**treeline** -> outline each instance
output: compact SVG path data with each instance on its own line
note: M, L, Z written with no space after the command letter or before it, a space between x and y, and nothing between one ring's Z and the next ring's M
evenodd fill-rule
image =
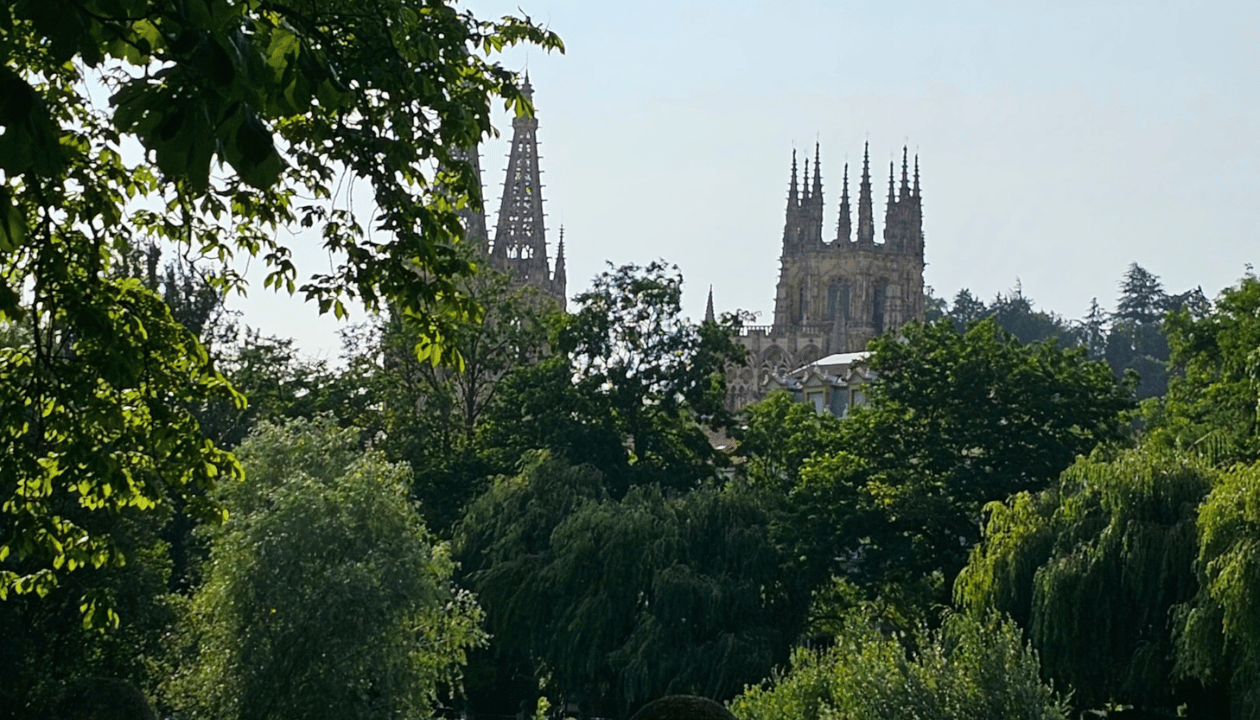
M1119 377L1129 368L1137 373L1137 396L1139 400L1163 395L1167 390L1170 349L1162 331L1162 320L1167 313L1188 310L1193 317L1200 317L1210 309L1211 304L1200 287L1174 294L1166 292L1159 277L1133 262L1121 279L1115 312L1108 312L1096 298L1091 299L1087 313L1079 320L1068 320L1056 312L1037 309L1035 301L1025 295L1019 282L1009 293L1000 293L988 305L964 287L950 301L935 297L931 288L927 288L926 311L928 321L949 317L960 331L976 321L990 317L1002 328L1026 344L1055 338L1061 345L1084 346L1092 358L1105 360Z
M207 299L206 280L139 252L130 266L202 340L248 406L222 401L188 406L207 436L239 457L246 481L225 483L202 500L227 512L221 525L189 503L101 516L84 508L70 516L117 540L128 562L66 573L45 597L21 595L0 604L10 717L28 717L55 704L67 683L96 676L126 678L166 712L195 717L426 714L431 707L490 715L513 715L545 694L567 715L622 717L664 693L695 693L730 701L742 720L789 717L1067 717L1074 711L1129 705L1170 716L1237 718L1255 712L1256 570L1249 543L1260 541L1248 502L1255 503L1260 282L1249 276L1211 303L1164 312L1159 336L1172 353L1170 390L1138 406L1133 378L1057 339L1025 344L990 317L961 324L951 315L874 341L871 365L880 378L867 405L843 421L776 395L733 418L725 409L725 368L743 357L732 339L738 317L699 326L680 316L681 276L664 264L608 270L562 315L506 277L485 270L462 287L485 311L450 336L459 364L417 360L423 331L401 311L347 333L343 365L304 361L287 340L259 337Z

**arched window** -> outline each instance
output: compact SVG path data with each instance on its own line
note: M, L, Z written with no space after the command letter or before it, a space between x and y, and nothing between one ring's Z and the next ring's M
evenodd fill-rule
M833 321L837 316L847 321L849 317L849 288L848 283L842 280L834 280L829 284L827 293L826 320Z
M807 313L806 311L808 298L807 295L807 283L803 282L799 286L798 291L797 314L796 322L805 322L807 319Z
M886 279L880 279L874 284L873 303L873 312L872 323L877 335L882 335L885 328L885 315L887 288L888 282Z

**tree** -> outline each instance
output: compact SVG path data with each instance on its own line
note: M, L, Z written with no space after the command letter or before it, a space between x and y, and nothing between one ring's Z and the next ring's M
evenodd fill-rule
M979 540L982 506L1018 492L1046 488L1079 456L1126 435L1122 413L1133 406L1129 389L1118 383L1105 364L1087 359L1083 349L1061 349L1051 342L1024 345L986 319L959 336L950 322L905 327L900 337L888 336L874 341L869 365L878 375L868 406L857 408L841 426L845 438L841 447L864 463L866 476L861 491L867 519L864 532L844 541L854 555L853 569L865 584L879 578L907 578L939 573L946 589L965 563L968 550Z
M1076 344L1086 347L1089 357L1096 359L1104 357L1108 332L1109 315L1099 304L1096 297L1091 299L1089 310L1084 318L1075 322L1071 334Z
M954 321L959 332L963 332L972 323L980 320L987 316L988 309L983 301L973 295L968 289L964 288L955 295L949 315Z
M482 438L487 454L500 458L506 471L528 450L549 449L575 463L591 463L606 474L611 493L619 497L633 485L654 483L687 489L712 476L723 461L702 430L728 427L733 419L725 408L726 365L743 361L745 352L733 339L738 317L726 316L721 323L694 324L680 315L682 278L675 269L658 262L642 267L630 265L605 272L596 278L592 289L577 296L573 314L559 318L550 344L555 354L534 365L521 367L505 376L486 411Z
M517 285L509 275L484 268L460 285L483 310L481 317L456 325L448 338L462 362L436 364L416 358L415 346L423 336L403 313L391 313L354 355L351 367L360 366L364 392L374 396L373 409L383 434L379 444L391 456L408 462L416 472L416 494L431 529L445 537L467 503L487 486L487 475L515 470L515 460L502 466L488 458L482 438L486 424L483 417L498 395L505 376L513 370L544 360L548 351L546 346L548 317L556 308L530 287Z
M184 251L225 260L236 253L263 258L271 271L264 285L296 291L300 279L279 231L316 227L339 265L330 273L313 275L299 288L324 311L343 316L349 298L374 311L387 301L414 317L427 341L421 352L439 357L447 353L447 326L477 310L453 282L471 267L455 253L461 204L480 202L469 165L452 159L452 149L469 148L490 130L490 98L500 96L522 113L531 111L509 72L482 56L522 40L560 49L559 38L525 20L480 21L437 0L355 0L330 7L298 1L192 0L87 0L66 4L21 0L0 7L0 253L0 319L29 326L29 344L0 354L0 422L4 429L0 562L9 554L41 560L32 572L0 571L0 593L49 590L59 572L123 560L106 536L94 536L60 512L68 504L106 510L151 506L173 496L185 497L193 511L211 518L218 511L196 499L220 478L240 475L234 460L201 436L187 407L222 397L240 403L192 333L141 283L110 272L134 237L179 244ZM338 195L342 180L369 182L376 204L374 229ZM112 92L108 116L92 99L102 86ZM126 159L120 148L135 140L144 154ZM219 288L240 287L240 278L228 273ZM450 169L432 176L431 162Z
M570 354L579 391L590 397L599 399L631 451L631 461L645 474L656 473L655 481L680 481L679 473L668 470L689 465L695 470L714 459L711 446L699 427L726 428L732 419L725 406L726 365L743 362L746 353L733 339L736 319L727 315L722 323L696 325L681 317L682 278L676 269L655 261L644 267L629 265L607 271L596 277L592 288L575 298L577 309L559 333L558 350Z
M1018 627L1012 623L992 618L982 620L960 615L949 615L940 630L933 632L918 630L910 642L916 650L910 654L897 638L882 634L873 618L855 612L848 617L834 645L820 652L802 648L795 650L789 670L777 672L766 684L747 688L729 707L738 720L869 720L941 720L961 718L984 720L1066 720L1069 716L1067 702L1040 678L1036 653L1024 646Z
M1061 686L1075 689L1074 702L1083 710L1117 702L1152 710L1189 704L1194 714L1219 710L1220 688L1178 680L1174 666L1177 609L1194 597L1199 587L1194 568L1197 508L1216 480L1216 474L1204 461L1183 455L1169 455L1143 448L1080 461L1064 473L1057 486L1039 493L1021 493L1003 503L991 503L983 544L976 547L955 588L955 598L973 613L1008 612L1025 630L1040 654L1045 672Z
M1200 541L1196 566L1200 580L1198 595L1182 609L1180 633L1177 638L1179 671L1207 683L1229 683L1233 692L1233 717L1252 719L1260 717L1260 688L1255 680L1260 676L1260 607L1256 602L1260 587L1260 465L1236 466L1214 487L1199 510L1198 525Z
M457 534L456 557L487 612L499 652L527 660L535 675L563 693L605 699L606 709L624 717L638 705L666 694L699 694L720 699L732 697L744 684L757 681L784 659L804 620L810 592L802 576L786 569L785 559L768 538L773 498L737 487L703 487L681 494L667 493L657 486L637 486L617 500L609 495L597 470L543 458L516 478L503 479L471 506Z
M1260 280L1249 274L1236 287L1224 289L1210 313L1197 318L1186 310L1170 315L1166 323L1173 367L1178 370L1164 402L1152 408L1149 419L1151 442L1205 453L1224 467L1235 462L1253 463L1260 460L1260 350Z
M1017 281L1016 286L1006 295L998 294L989 308L988 316L993 318L999 327L1010 333L1022 342L1028 343L1067 337L1068 329L1063 319L1056 314L1035 310L1033 300L1022 293L1022 285Z
M1121 293L1106 342L1105 358L1118 376L1131 367L1139 376L1137 395L1139 400L1163 395L1167 391L1169 348L1160 326L1168 301L1159 278L1133 262L1121 283Z
M479 628L480 612L472 597L449 582L454 568L445 545L433 541L407 498L407 468L386 462L379 452L361 450L356 429L340 429L329 417L262 426L238 451L251 482L222 489L232 518L215 535L206 580L193 596L180 671L167 686L169 701L193 717L237 718L256 717L367 718L427 715L440 688L457 683L467 649L485 640Z

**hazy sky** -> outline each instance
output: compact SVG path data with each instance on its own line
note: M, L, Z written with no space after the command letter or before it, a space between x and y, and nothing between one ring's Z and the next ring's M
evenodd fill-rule
M1135 261L1161 277L1171 292L1200 285L1211 297L1260 259L1260 4L1252 0L1192 2L1027 1L882 2L843 0L767 0L595 2L591 0L478 0L463 4L482 17L524 13L558 31L568 48L565 55L516 50L503 58L509 68L528 69L535 90L550 245L564 224L571 296L606 265L664 259L680 266L686 282L686 312L699 318L710 283L718 310L740 308L772 315L792 149L821 147L828 240L834 235L843 163L850 162L851 183L860 168L863 142L870 140L879 229L888 161L906 145L921 158L928 285L947 298L965 286L986 300L1019 282L1041 308L1080 318L1093 296L1112 308L1121 274ZM327 355L336 350L336 322L318 319L314 308L263 292L259 280L248 301L236 303L263 332L296 337L308 352ZM482 161L493 233L511 124L505 114L498 124L503 134L482 147Z

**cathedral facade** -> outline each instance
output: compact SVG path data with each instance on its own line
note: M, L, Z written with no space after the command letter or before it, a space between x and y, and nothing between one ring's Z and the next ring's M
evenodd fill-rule
M749 352L748 367L733 369L728 381L729 405L736 410L763 397L772 379L832 355L864 351L869 340L914 320L924 320L924 243L918 158L914 160L912 180L908 151L904 148L898 185L895 164L890 162L888 192L881 235L877 241L870 174L869 145L865 148L858 190L856 227L852 221L848 169L845 165L836 234L825 240L823 224L824 201L820 155L816 144L812 172L808 158L799 184L797 158L793 156L772 325L745 326L738 340Z

